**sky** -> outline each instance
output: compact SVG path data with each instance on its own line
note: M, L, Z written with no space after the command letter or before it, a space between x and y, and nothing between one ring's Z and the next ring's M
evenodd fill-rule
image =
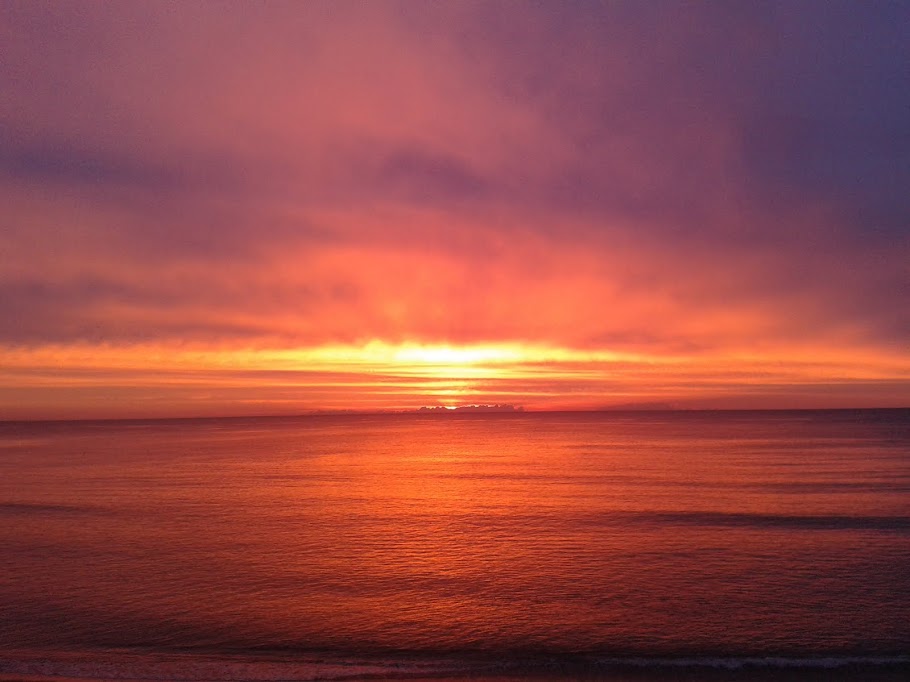
M39 419L289 414L320 410L407 410L423 406L510 403L532 410L644 406L690 408L910 407L910 5L905 2L382 2L1 2L0 19L0 419Z

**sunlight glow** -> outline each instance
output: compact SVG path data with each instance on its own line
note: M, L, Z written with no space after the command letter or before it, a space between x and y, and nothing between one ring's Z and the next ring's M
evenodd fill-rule
M646 357L638 354L619 353L601 350L593 351L583 351L539 345L511 344L465 345L461 346L406 343L397 345L375 340L359 346L326 346L288 351L269 352L270 357L297 357L301 363L312 362L397 365L403 368L438 367L512 365L520 363L581 361L643 361Z
M94 415L103 408L113 415L170 414L176 404L180 414L220 414L229 405L239 414L336 410L411 410L427 405L454 407L476 404L514 403L528 409L588 409L600 406L637 404L712 405L731 396L747 396L751 405L792 396L790 405L823 404L817 396L840 390L844 403L852 399L851 386L867 386L884 406L899 401L910 379L910 367L902 356L855 350L824 354L780 348L758 354L744 350L723 355L636 354L515 343L467 345L371 342L360 345L339 345L304 348L247 348L149 345L115 346L89 344L0 349L0 402L11 416L27 415L31 405L22 395L33 395L49 404L48 415L64 417ZM126 406L121 414L110 407L115 399Z
M437 365L460 365L493 362L511 362L523 360L522 352L515 348L491 347L470 347L456 348L449 346L403 346L394 353L394 358L397 362L406 363L419 363Z

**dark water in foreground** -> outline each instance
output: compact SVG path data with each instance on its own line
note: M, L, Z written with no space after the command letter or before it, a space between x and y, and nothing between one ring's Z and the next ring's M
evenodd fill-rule
M53 675L96 678L207 679L303 679L518 676L552 675L590 679L905 679L910 672L910 410L891 411L408 415L74 423L0 424L0 676Z

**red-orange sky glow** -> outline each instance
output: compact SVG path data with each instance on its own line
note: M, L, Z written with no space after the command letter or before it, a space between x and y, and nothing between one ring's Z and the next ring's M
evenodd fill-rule
M910 144L906 131L909 12L902 6L768 4L634 3L9 3L0 14L3 61L0 112L0 419L289 414L320 410L398 410L430 405L510 403L529 409L591 409L629 405L692 408L886 407L910 405Z

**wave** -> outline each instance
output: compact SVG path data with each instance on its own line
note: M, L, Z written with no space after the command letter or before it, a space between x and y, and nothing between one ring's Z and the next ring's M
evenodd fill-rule
M103 511L101 508L85 505L52 504L30 503L6 502L0 502L0 515L7 514L11 515L26 514L73 514L98 513Z
M857 516L835 515L792 515L734 512L672 511L657 511L655 512L620 512L600 518L604 521L634 521L672 525L708 526L721 527L745 527L818 530L876 530L899 531L910 530L910 516Z
M706 668L732 670L751 668L797 669L814 669L827 670L848 667L875 667L910 666L910 655L895 655L893 656L853 656L799 657L775 656L650 658L606 658L598 659L598 663L605 666L656 668Z
M368 657L278 653L193 654L125 651L92 652L5 652L0 655L0 679L15 676L24 680L52 677L91 680L134 680L196 682L222 680L241 682L296 682L398 679L457 679L482 680L610 678L614 675L632 671L639 680L676 680L678 673L712 671L712 680L743 679L742 673L776 673L791 672L798 675L820 673L849 672L849 679L876 679L878 673L898 674L898 680L910 671L910 655L876 656L855 655L810 657L756 656L623 657L580 655L525 657L451 657L413 656L372 658Z

